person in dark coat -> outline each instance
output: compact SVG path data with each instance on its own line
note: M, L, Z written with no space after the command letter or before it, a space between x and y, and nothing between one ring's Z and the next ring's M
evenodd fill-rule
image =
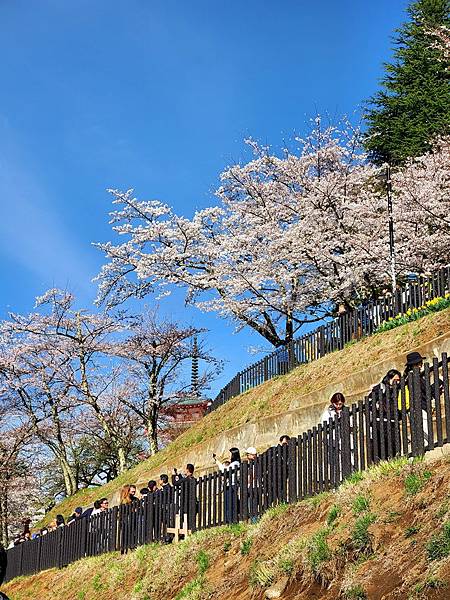
M0 544L0 584L1 586L3 582L6 574L7 562L7 553L5 549L1 543ZM0 590L0 600L9 600L7 596L3 593Z
M399 430L399 425L398 420L396 425L394 412L398 411L398 397L399 389L396 387L400 384L401 376L399 371L395 369L390 369L385 375L380 383L373 387L369 395L369 401L373 411L374 417L372 424L373 429L372 436L373 460L377 463L381 458L382 454L381 449L383 445L384 449L384 458L390 458L398 454L400 449L397 445L396 440L400 441ZM388 428L390 431L392 453L389 453L388 434ZM382 434L381 421L383 421L383 436Z
M422 410L422 422L425 446L427 446L429 441L428 432L427 402L426 397L426 385L423 367L423 362L426 358L418 352L412 352L407 354L404 375L406 381L410 372L413 373L415 369L419 369L420 373L421 408ZM438 379L439 396L443 391L443 381ZM432 401L433 403L434 387L434 382L429 381L431 385ZM436 402L436 398L434 398L434 403ZM407 404L407 408L409 411L409 407Z
M0 542L0 586L3 582L6 574L7 560L7 553L3 545Z
M68 525L76 521L80 518L82 517L83 511L82 507L76 507L72 515L68 518L67 523Z

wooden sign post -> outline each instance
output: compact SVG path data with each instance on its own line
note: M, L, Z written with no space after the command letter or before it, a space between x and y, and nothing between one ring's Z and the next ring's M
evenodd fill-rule
M193 532L188 529L188 524L187 514L184 514L183 523L181 527L181 520L180 515L178 512L175 516L175 526L166 528L167 533L174 534L174 542L179 542L180 535L184 535L184 539Z

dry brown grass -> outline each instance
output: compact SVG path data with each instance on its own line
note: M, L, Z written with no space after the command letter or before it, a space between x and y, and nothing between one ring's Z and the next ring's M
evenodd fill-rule
M345 483L336 494L330 493L289 506L282 506L270 509L257 524L217 528L198 533L176 546L149 545L123 556L117 553L81 560L60 571L50 570L31 577L16 579L5 586L4 591L14 600L36 599L93 600L109 600L126 594L128 600L205 600L210 597L219 600L249 600L263 597L264 589L287 574L289 582L283 597L287 600L325 599L330 600L362 598L353 594L362 589L369 600L420 599L447 600L449 596L450 558L432 562L427 556L427 543L449 518L450 461L442 458L430 463L409 464L403 460L384 463L364 473L361 481ZM355 551L354 531L357 520L369 512L375 519L368 528L372 554L362 555ZM425 467L429 472L426 483L411 502L406 502L405 479L411 472L421 473ZM369 504L363 513L354 514L355 499L363 495L368 498ZM338 506L340 510L332 523L326 521L332 506Z
M286 412L293 400L311 392L320 389L331 382L341 381L351 372L360 371L381 360L410 350L446 333L450 330L450 308L389 331L366 338L354 344L349 345L341 351L330 354L312 363L300 366L288 374L265 383L230 400L226 404L204 418L184 433L157 455L141 463L101 488L82 490L72 497L65 500L52 510L39 525L49 522L57 513L70 514L77 505L87 506L100 496L109 496L118 491L123 484L135 482L143 478L150 478L159 474L164 466L167 471L174 465L179 465L189 461L189 449L197 447L224 431L269 415Z

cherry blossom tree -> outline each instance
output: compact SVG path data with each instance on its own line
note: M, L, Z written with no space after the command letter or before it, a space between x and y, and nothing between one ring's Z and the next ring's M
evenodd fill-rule
M50 450L57 460L64 479L66 495L72 495L77 489L77 483L71 460L69 439L71 435L70 420L77 414L79 403L69 395L69 387L65 381L61 379L60 374L67 366L65 356L47 345L44 340L20 331L22 327L21 319L15 316L13 320L2 324L1 331L2 341L0 345L0 393L2 400L6 398L12 401L20 412L28 418L30 429L36 438Z
M122 320L103 314L94 314L74 308L75 298L70 294L54 288L39 298L36 304L38 311L27 315L10 314L10 319L2 324L2 353L0 357L0 369L3 394L13 398L22 411L28 416L33 433L53 454L57 460L63 476L66 494L71 495L79 488L79 464L77 460L83 435L78 425L91 417L95 418L102 430L109 449L116 457L119 473L126 469L129 456L129 431L125 433L131 422L136 425L136 420L113 391L120 376L114 363L114 356L111 350L114 344L113 336L123 328Z
M48 367L54 374L53 380L58 382L63 390L64 401L77 408L77 414L82 415L82 420L92 417L96 419L104 434L103 444L107 444L110 450L117 457L118 473L123 472L127 468L130 443L130 427L137 424L136 419L129 412L117 393L120 377L119 369L114 358L115 335L123 331L126 324L123 314L113 316L102 313L93 313L75 308L75 299L72 294L53 288L37 299L37 306L41 311L25 317L17 315L12 316L10 327L15 336L26 336L28 343L38 345L45 360L56 355L58 360L49 362ZM79 431L75 413L71 430Z
M12 525L23 517L23 493L18 492L17 487L19 481L24 488L24 482L30 479L29 466L25 458L24 450L31 438L31 434L27 422L20 418L12 404L3 401L0 407L0 543L6 547L8 544Z
M450 137L436 140L431 151L425 155L408 161L404 167L394 172L392 176L394 195L394 212L396 239L397 270L402 273L409 272L422 273L431 271L450 262Z
M180 399L180 393L189 389L189 383L183 383L182 366L189 365L193 354L193 339L203 331L191 326L183 326L171 320L159 318L157 311L146 311L136 319L128 336L116 346L116 353L122 360L127 372L127 386L129 393L122 395L121 400L138 418L147 435L150 454L156 454L159 449L158 435L164 410L167 406L176 404ZM220 363L211 356L201 344L196 349L197 357L210 366L200 377L198 383L199 389L203 389L220 368Z
M107 428L101 425L95 412L91 411L86 414L81 422L73 423L79 435L79 441L75 452L77 475L80 485L84 487L103 483L116 477L138 462L140 454L145 450L144 442L145 438L141 422L139 418L134 411L130 410L124 401L125 397L130 400L134 390L134 383L125 380L114 384L97 399L102 418L106 422Z
M187 302L234 320L238 327L249 326L276 347L289 343L304 324L316 321L333 312L336 303L351 302L363 296L386 275L388 253L383 240L384 214L380 214L381 198L373 193L377 170L367 163L361 151L359 130L324 127L318 118L311 135L304 140L297 140L300 146L297 152L286 150L281 158L250 140L246 140L254 154L254 159L243 165L232 165L221 174L221 185L216 193L220 205L196 212L192 219L176 215L169 206L157 201L139 201L130 191L111 190L117 210L111 213L113 229L126 240L121 243L97 244L109 261L101 270L98 302L112 307L132 296L142 297L154 290L166 295L174 285L185 288Z

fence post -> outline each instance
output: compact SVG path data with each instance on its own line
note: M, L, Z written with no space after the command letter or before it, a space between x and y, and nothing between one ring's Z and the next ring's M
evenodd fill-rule
M350 421L349 408L346 406L344 406L341 413L340 422L341 443L340 444L341 448L342 464L342 479L344 479L350 475L352 470L350 451L351 453L350 442Z
M197 478L190 478L188 482L187 490L188 498L187 507L188 505L188 529L194 532L196 529L197 498L196 496L197 482Z
M242 461L240 469L240 516L243 521L247 521L249 516L248 506L249 504L249 491L250 491L250 495L255 490L249 490L249 466L248 461ZM252 486L255 487L255 482L256 481L252 480Z
M424 454L424 434L422 414L421 399L422 401L420 374L419 368L415 367L413 373L408 373L408 386L410 398L411 431L411 436L412 456L419 456Z

